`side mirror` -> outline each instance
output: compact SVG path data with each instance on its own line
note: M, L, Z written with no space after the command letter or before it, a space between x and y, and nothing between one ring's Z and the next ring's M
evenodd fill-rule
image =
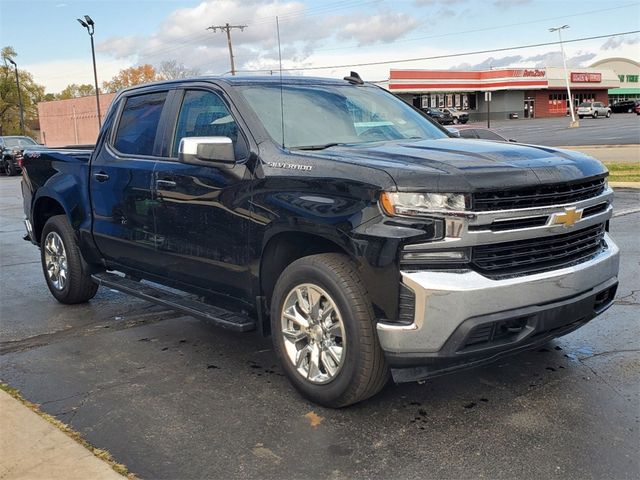
M178 155L180 161L184 163L203 165L207 165L211 163L220 163L231 164L235 163L235 153L233 143L230 137L185 137L180 140Z

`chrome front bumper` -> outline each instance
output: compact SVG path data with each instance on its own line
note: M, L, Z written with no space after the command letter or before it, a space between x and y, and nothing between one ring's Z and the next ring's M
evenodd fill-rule
M619 250L609 236L605 235L606 249L593 258L581 264L557 270L499 280L490 279L474 271L452 272L434 270L402 272L402 282L415 293L415 320L410 326L381 322L377 326L377 331L382 348L390 357L415 357L436 356L462 324L478 317L489 318L493 315L511 311L521 313L541 311L561 302L565 308L571 305L572 298L581 299L617 284Z

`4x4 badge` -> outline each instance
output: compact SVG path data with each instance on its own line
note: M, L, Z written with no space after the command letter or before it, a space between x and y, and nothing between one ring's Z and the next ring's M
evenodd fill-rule
M583 213L583 209L577 211L575 207L569 207L564 209L564 213L557 213L553 215L551 222L552 225L556 225L561 224L567 227L573 226L577 222L582 218Z

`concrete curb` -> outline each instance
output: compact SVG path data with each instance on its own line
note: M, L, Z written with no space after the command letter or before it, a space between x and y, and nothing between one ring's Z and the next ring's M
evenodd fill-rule
M640 144L620 144L616 145L577 145L561 146L553 147L551 148L568 149L600 149L623 148L636 148L634 149L640 148Z
M636 189L640 189L640 182L609 182L609 185L613 188L621 188Z
M52 424L4 391L0 391L0 422L2 429L0 436L0 478L22 479L73 480L122 480L126 478L115 472L106 462L99 459L91 452L68 436Z

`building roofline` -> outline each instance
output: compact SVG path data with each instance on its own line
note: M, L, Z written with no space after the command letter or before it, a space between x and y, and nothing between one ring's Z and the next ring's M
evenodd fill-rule
M607 58L593 63L590 67L596 67L602 64L607 62L620 61L632 64L640 68L640 63L635 61L634 60L622 57L610 57L612 58Z

